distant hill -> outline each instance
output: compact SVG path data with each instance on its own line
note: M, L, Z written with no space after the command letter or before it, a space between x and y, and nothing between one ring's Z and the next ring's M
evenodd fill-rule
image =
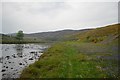
M85 32L89 30L92 30L90 29L86 29L82 30L64 30L56 31L46 32L34 33L28 34L24 33L24 38L37 39L39 39L49 41L56 41L63 40L67 38L68 38L69 35L73 35L78 33ZM15 37L16 35L16 33L12 33L10 34L6 34L6 35Z
M72 35L77 33L84 32L88 31L90 29L86 29L84 30L64 30L51 32L45 32L37 33L29 34L25 34L25 37L34 38L45 40L50 41L55 41L62 40L66 38L67 38L68 35Z
M74 41L72 40L77 41L92 42L110 42L119 38L117 37L120 37L120 34L118 32L118 25L120 28L120 24L112 24L114 25L110 25L103 27L92 29L75 30L64 30L49 32L32 33L30 34L24 34L24 38L28 40L34 40L49 41ZM8 34L6 35L11 36L15 37L16 33L11 33L13 34Z
M104 27L98 28L91 30L90 30L86 32L75 34L73 37L77 38L78 41L94 42L96 43L97 42L110 42L114 40L118 40L119 36L120 38L120 33L118 33L118 30L120 30L119 26L120 28L120 24L115 24L113 25L109 25Z

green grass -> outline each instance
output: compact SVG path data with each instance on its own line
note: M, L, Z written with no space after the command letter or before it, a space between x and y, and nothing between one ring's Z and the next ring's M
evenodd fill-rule
M118 32L120 24L113 24L115 25L110 25L105 27L94 29L84 32L76 34L70 35L68 35L67 39L66 39L62 41L64 42L56 43L53 45L46 51L44 53L40 58L40 59L33 64L28 67L29 68L24 69L21 75L20 79L29 78L34 78L32 79L39 78L120 78L118 67L119 67L118 64L119 60L117 56L120 55L118 52L118 43L120 35Z
M113 49L110 52L110 48L111 50L114 44L98 44L89 43L73 42L67 41L69 42L63 42L55 44L46 51L40 58L40 59L33 64L28 67L29 68L24 69L21 75L21 78L19 78L23 80L26 78L117 78L119 77L118 72L118 61L116 58L111 58L112 56L116 54ZM92 49L92 50L89 54L90 49ZM100 52L99 50L100 48ZM111 59L109 59L110 57Z

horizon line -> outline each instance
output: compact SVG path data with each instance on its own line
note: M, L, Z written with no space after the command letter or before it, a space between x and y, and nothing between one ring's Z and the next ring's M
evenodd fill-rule
M26 34L30 34L41 33L50 32L54 32L66 30L76 30L76 31L89 29L94 29L104 27L117 24L120 24L118 21L117 23L107 24L102 26L98 26L93 28L93 27L84 28L80 29L72 29L68 28L55 30L42 31L32 32L24 32L24 30L21 30ZM9 33L0 32L0 34L13 34L17 32ZM19 30L18 29L18 31L19 31Z

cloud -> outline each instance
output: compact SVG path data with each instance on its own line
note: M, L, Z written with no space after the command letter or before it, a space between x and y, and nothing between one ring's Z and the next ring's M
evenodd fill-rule
M119 2L119 0L0 0L3 2Z
M0 32L2 32L2 3L0 3Z
M105 25L110 24L117 23L118 17L118 9L117 2L3 2L2 5L2 28L3 26L2 32L5 33L11 33L15 32L19 30L22 30L27 33L36 32L52 31L56 30L67 29L82 29L96 27Z

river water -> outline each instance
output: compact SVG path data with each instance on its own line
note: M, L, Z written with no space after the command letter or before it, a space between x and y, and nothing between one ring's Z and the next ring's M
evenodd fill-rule
M0 78L19 78L21 73L23 69L27 67L31 64L38 60L41 55L42 55L43 51L49 47L48 45L42 44L0 44L1 48L0 46L0 63L1 71Z

